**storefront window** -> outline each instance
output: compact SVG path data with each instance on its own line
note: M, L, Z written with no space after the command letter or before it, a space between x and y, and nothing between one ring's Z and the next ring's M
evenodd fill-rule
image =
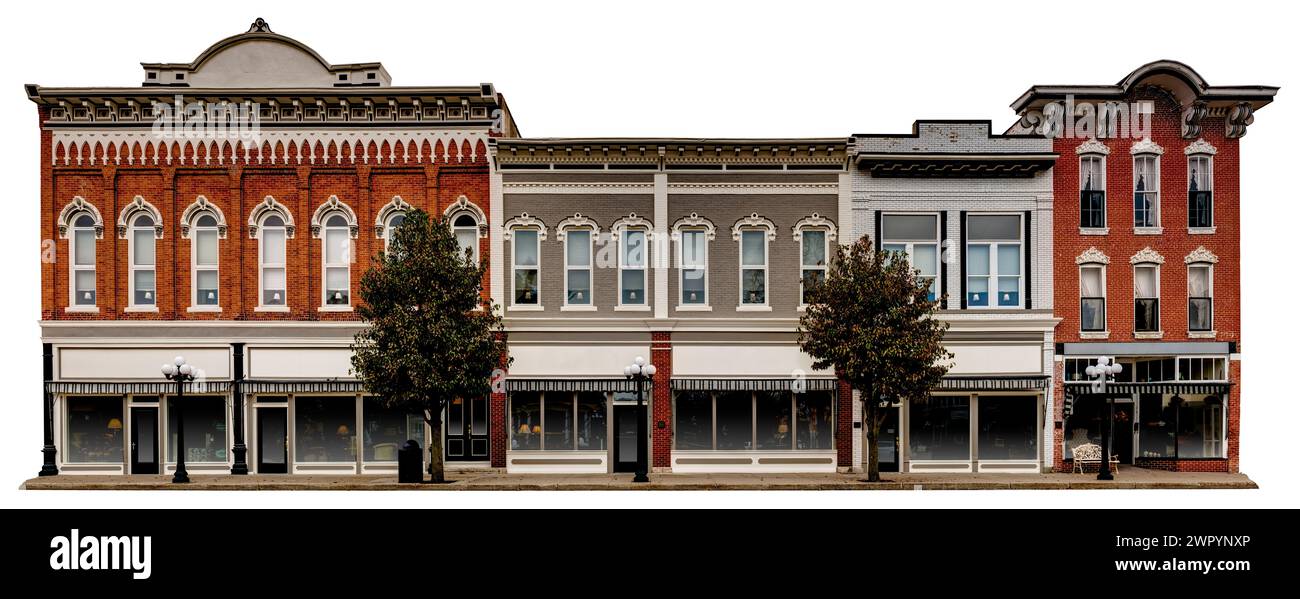
M551 392L544 395L543 450L552 451L571 451L575 449L573 432L574 406L572 394Z
M968 397L933 396L927 399L912 402L910 412L909 447L912 460L970 460L970 413Z
M602 393L587 392L577 394L577 438L578 450L606 450L607 444L606 394Z
M675 400L675 448L681 450L709 450L713 448L712 428L713 430L712 399L710 392L691 391L677 393Z
M1037 460L1037 396L980 396L978 400L978 455L981 460Z
M69 397L65 400L67 405L68 437L65 461L77 463L123 463L123 411L121 397Z
M196 396L188 396L184 398L185 458L187 463L214 462L225 462L227 449L226 426L226 403L224 397ZM178 444L175 398L167 398L168 428L167 461L175 461L176 457L175 451Z
M1219 396L1186 397L1178 408L1177 419L1177 449L1179 458L1223 458L1224 434L1224 404Z
M824 450L833 449L834 418L833 413L833 393L826 391L813 391L794 395L795 399L797 423L795 428L797 437L796 450Z
M1166 397L1159 394L1141 394L1139 401L1139 456L1152 458L1175 457L1175 446L1174 413Z
M510 398L511 410L511 450L541 450L541 394L532 392L513 393Z
M756 396L757 450L789 450L793 449L792 410L791 392L758 392Z
M415 440L424 446L424 426L422 414L410 413L386 406L380 397L365 397L363 405L363 420L364 424L363 445L363 461L395 462L397 458L397 451L408 440Z
M1072 450L1076 447L1090 443L1100 445L1102 426L1107 407L1105 402L1097 396L1083 395L1076 398L1073 404L1073 413L1065 421L1066 434L1064 455L1066 459L1072 459Z
M717 420L717 434L716 449L721 450L753 450L752 436L753 430L753 393L746 391L744 392L726 392L717 394L716 408Z
M355 410L355 397L302 397L296 398L295 460L299 462L352 462L356 459Z

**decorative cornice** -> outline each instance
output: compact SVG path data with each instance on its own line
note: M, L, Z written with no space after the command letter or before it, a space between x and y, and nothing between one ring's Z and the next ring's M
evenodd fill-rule
M575 213L574 215L559 222L556 227L556 236L558 240L565 240L568 229L579 229L583 228L590 229L594 239L599 236L601 229L598 223L592 219L579 213Z
M1251 103L1247 102L1240 102L1228 111L1225 121L1225 133L1228 138L1239 138L1245 135L1247 126L1253 123L1253 107Z
M802 241L802 232L806 229L825 229L827 241L835 241L837 236L837 229L834 222L822 216L818 213L814 212L809 216L805 217L797 222L792 228L793 232L793 240L797 242Z
M285 222L286 236L291 239L295 236L296 227L291 213L287 207L275 200L273 196L267 195L262 202L255 206L250 212L248 224L250 240L258 238L258 232L261 221L270 213L274 213L280 216Z
M503 239L507 241L512 240L514 229L530 228L539 230L539 240L545 241L547 233L547 228L543 221L525 212L508 220L503 225Z
M331 195L313 214L310 223L311 237L319 238L327 215L337 212L342 214L348 223L350 237L355 240L359 235L359 223L355 212L335 195Z
M1217 148L1202 138L1200 138L1187 146L1183 152L1187 155L1213 155L1217 154Z
M1090 247L1077 257L1075 261L1077 265L1088 264L1099 264L1108 265L1110 262L1110 258L1094 246Z
M1182 123L1182 138L1187 139L1195 138L1200 135L1202 131L1202 122L1209 114L1210 110L1207 103L1202 100L1195 100L1185 107L1181 115Z
M411 210L412 206L403 200L400 195L396 195L380 209L377 214L374 225L375 235L377 239L383 239L385 236L388 222L393 215L399 213L405 214Z
M469 200L466 195L460 195L444 212L444 217L453 225L454 218L462 214L468 214L476 221L480 238L487 238L489 232L487 218L484 212L474 203Z
M734 223L732 229L732 234L733 240L738 241L741 239L741 233L743 229L759 228L767 229L768 241L776 240L777 230L775 225L771 220L756 213L751 213L750 216L741 218Z
M634 213L630 214L615 221L611 226L611 239L617 241L620 237L620 231L629 228L639 228L644 229L648 232L653 229L653 223L649 220Z
M183 211L180 224L181 236L188 239L194 223L202 214L211 214L217 222L218 238L226 239L228 227L224 214L219 207L212 203L204 195L200 195Z
M1149 154L1158 155L1163 155L1164 149L1149 138L1146 138L1133 144L1130 150L1131 155Z
M1214 264L1218 262L1218 257L1202 245L1197 248L1187 255L1184 260L1186 264L1205 263Z
M141 196L137 194L121 211L117 225L118 238L126 239L130 222L139 214L144 213L153 219L156 239L163 239L163 223L160 211Z
M1164 264L1165 258L1148 246L1133 255L1130 259L1130 264Z
M703 228L706 233L706 240L711 241L716 240L716 228L712 221L693 212L690 215L677 220L672 227L672 234L674 239L680 239L681 229L690 228Z
M62 210L59 217L58 226L60 238L67 239L71 228L74 224L73 219L82 212L89 214L94 222L95 235L97 239L103 239L104 227L102 216L96 207L81 196L75 196Z
M1075 152L1080 155L1089 154L1110 155L1110 149L1106 144L1102 143L1095 138L1091 138L1076 147Z

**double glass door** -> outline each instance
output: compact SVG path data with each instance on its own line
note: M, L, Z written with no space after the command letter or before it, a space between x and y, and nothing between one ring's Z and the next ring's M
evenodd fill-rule
M449 461L485 461L489 459L488 418L488 397L479 397L468 400L455 399L447 406L447 417L445 426L446 434L444 446L445 458Z

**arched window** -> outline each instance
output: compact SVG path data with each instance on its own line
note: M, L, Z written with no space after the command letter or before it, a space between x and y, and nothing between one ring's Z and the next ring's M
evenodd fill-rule
M139 214L130 223L129 251L131 256L129 273L131 294L129 305L133 307L156 307L156 238L154 218L147 214Z
M72 293L71 306L96 306L96 220L89 214L83 213L74 217L70 241L72 258L70 275Z
M467 213L463 213L455 217L452 223L453 233L463 253L467 250L470 254L471 263L477 264L479 260L478 243L479 236L478 225L474 217Z
M287 232L285 220L277 214L268 214L261 222L258 233L260 237L259 246L259 268L261 299L261 305L265 307L286 305L287 290L286 265L286 246Z
M384 229L385 251L388 251L394 242L396 230L402 226L406 219L406 214L403 212L394 212L387 220L384 225Z
M324 219L323 231L321 235L323 260L323 304L327 306L350 306L350 259L351 251L349 222L346 216L338 212L327 215Z
M192 301L192 306L219 306L219 240L218 223L212 214L203 214L196 219L191 235L192 243L192 288L194 289Z

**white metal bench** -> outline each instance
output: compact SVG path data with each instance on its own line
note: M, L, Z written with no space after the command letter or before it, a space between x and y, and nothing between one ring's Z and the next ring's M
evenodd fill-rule
M1100 468L1102 453L1102 449L1100 445L1093 443L1088 443L1073 447L1071 451L1073 458L1073 472L1084 473L1083 468L1084 464L1095 464ZM1113 473L1118 473L1119 465L1119 456L1111 454L1110 459L1111 469Z

